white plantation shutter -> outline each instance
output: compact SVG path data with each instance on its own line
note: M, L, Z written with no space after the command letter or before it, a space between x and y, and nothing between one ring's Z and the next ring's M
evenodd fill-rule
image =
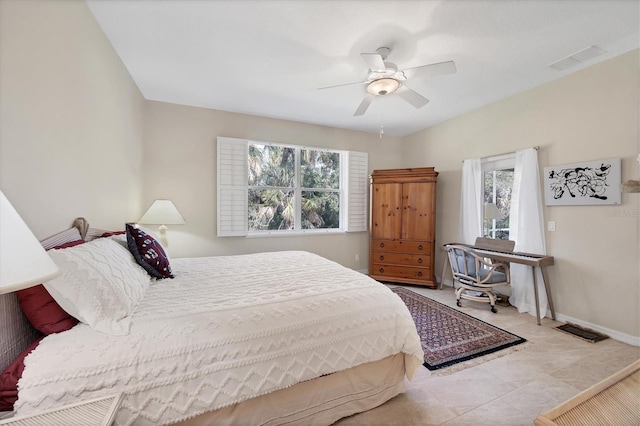
M217 236L246 236L248 232L248 140L225 137L217 137ZM346 152L345 160L346 171L343 183L347 185L343 190L343 195L346 199L343 207L345 211L341 212L346 223L345 230L349 232L362 232L367 231L367 214L368 210L367 197L369 183L368 174L368 154L359 152Z
M248 226L247 222L248 212L248 189L247 185L248 173L248 141L244 139L239 139L224 137L217 137L217 236L247 236Z
M347 221L346 232L358 232L367 231L367 215L368 207L367 202L368 174L368 154L359 152L347 152L348 179L347 192L346 190L347 200L346 204L347 210Z

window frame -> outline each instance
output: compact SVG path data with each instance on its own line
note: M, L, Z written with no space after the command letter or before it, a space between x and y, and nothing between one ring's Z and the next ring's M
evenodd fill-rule
M247 230L247 235L255 237L274 234L291 235L298 234L317 233L344 232L344 215L342 206L345 199L344 190L345 183L343 178L345 170L344 165L346 156L345 151L333 149L296 145L248 140L248 146L254 145L275 146L293 149L294 153L294 186L290 187L247 185L247 190L262 190L277 189L287 191L292 191L294 194L294 229L278 230ZM339 164L339 171L340 177L338 185L338 189L326 188L310 188L302 186L302 171L301 156L303 150L309 150L336 153L340 155ZM337 193L339 198L339 226L336 228L326 228L302 229L302 194L305 192L328 192Z
M329 148L222 137L217 137L217 236L269 237L307 235L341 234L347 232L366 232L368 228L368 205L367 201L368 177L368 154L366 153ZM267 230L249 231L248 226L249 209L248 204L249 189L266 189L270 187L248 185L248 159L249 145L253 144L281 146L295 149L295 186L289 189L295 190L295 214L294 223L297 229L287 230ZM340 153L340 188L336 190L329 188L306 188L301 186L300 152L305 149ZM339 228L302 229L301 213L302 193L306 191L321 192L338 192L340 205Z
M494 198L493 202L495 203L495 172L497 171L513 169L515 172L515 163L516 157L515 153L510 153L493 157L489 157L481 159L481 183L482 181L480 198L482 201L481 210L483 233L484 235L485 212L484 205L485 201L484 196L484 174L488 172L494 172ZM497 231L497 229L495 229L496 219L493 218L490 230ZM511 220L509 220L510 227L508 229L510 236L511 234ZM495 231L492 236L487 237L495 239ZM502 231L505 228L501 228Z

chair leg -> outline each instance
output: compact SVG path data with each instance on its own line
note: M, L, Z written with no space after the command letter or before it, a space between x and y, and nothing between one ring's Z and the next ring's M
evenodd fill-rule
M459 307L461 307L461 295L463 290L464 292L464 288L463 287L459 287L455 292L456 298L456 305Z
M486 293L490 300L491 310L491 312L496 313L497 313L497 309L495 307L495 303L497 299L495 295L492 291L490 291Z

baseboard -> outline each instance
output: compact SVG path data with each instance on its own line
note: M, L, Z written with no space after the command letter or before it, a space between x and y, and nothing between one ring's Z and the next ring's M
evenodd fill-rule
M368 269L364 269L360 270L356 270L356 271L366 275L368 275Z
M640 346L640 336L634 336L611 329L595 324L575 318L556 312L556 321L575 324L581 326L581 327L590 329L606 335L613 339L635 346ZM551 317L550 311L548 311L546 316Z
M640 346L640 336L634 336L611 329L566 315L556 312L556 321L561 322L569 322L598 332L606 335L613 339L635 346ZM453 281L450 279L444 279L444 285L451 287L453 287ZM546 317L551 318L551 314L550 310L547 310Z

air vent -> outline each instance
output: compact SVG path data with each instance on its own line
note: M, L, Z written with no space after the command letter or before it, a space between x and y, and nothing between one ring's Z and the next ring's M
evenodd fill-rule
M566 57L554 62L548 65L548 67L557 71L562 71L578 65L603 54L606 52L597 46L593 45L572 54Z

